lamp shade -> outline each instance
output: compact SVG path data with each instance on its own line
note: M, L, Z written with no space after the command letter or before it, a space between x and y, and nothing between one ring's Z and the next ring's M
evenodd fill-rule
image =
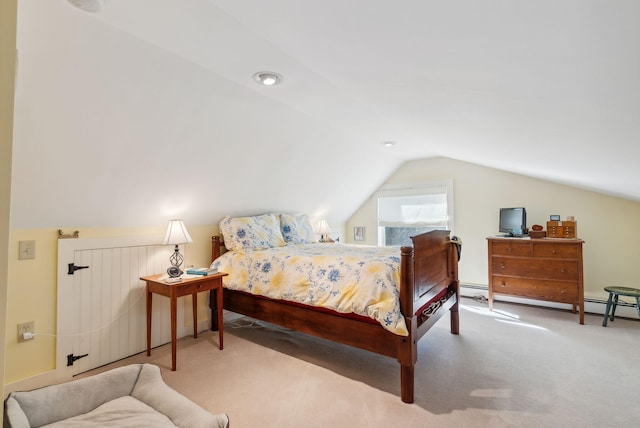
M175 245L193 242L182 220L170 220L167 229L165 236L162 242L162 245Z
M327 221L328 220L323 219L322 221L321 219L317 226L317 233L321 235L327 235L331 233L331 230Z

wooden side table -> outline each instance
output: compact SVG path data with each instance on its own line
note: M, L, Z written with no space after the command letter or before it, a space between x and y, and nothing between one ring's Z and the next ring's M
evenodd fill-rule
M152 309L152 294L155 293L170 298L172 365L172 371L176 371L176 345L177 335L176 331L177 315L177 298L188 295L192 295L194 335L197 339L197 293L205 291L218 290L217 295L217 313L219 329L219 349L223 350L223 295L222 278L228 274L220 272L204 276L184 278L179 282L173 283L166 283L163 279L167 275L159 274L139 278L146 282L146 304L147 326L147 356L151 356L151 331Z

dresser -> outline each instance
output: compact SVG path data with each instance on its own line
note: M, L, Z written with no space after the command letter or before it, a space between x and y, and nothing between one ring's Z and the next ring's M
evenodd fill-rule
M578 310L580 324L584 324L583 260L582 253L583 240L578 239L548 238L537 239L488 237L488 282L489 309L493 310L493 302L495 294L570 304L573 306L573 314Z

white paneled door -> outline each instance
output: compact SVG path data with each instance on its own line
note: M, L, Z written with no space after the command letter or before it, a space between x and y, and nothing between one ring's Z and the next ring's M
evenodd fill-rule
M77 374L99 367L146 350L146 320L145 283L138 279L143 276L164 272L169 264L169 257L173 251L173 247L159 245L162 236L117 238L60 239L58 244L57 343L56 369L59 380L66 380ZM169 300L154 294L152 321L152 347L171 342ZM184 315L182 305L178 305L177 327L178 335L182 336Z

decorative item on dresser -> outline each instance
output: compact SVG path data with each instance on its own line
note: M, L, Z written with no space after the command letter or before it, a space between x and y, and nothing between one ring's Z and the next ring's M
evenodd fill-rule
M488 237L488 280L489 308L493 310L493 302L495 294L572 304L574 314L578 308L580 324L584 324L583 262L582 253L583 240L578 239L523 239Z
M532 238L542 238L546 237L546 231L542 230L545 229L540 225L533 225L530 231L529 232L529 237Z
M567 238L571 239L577 237L577 221L573 220L567 220L565 221L547 221L547 236L551 238Z

